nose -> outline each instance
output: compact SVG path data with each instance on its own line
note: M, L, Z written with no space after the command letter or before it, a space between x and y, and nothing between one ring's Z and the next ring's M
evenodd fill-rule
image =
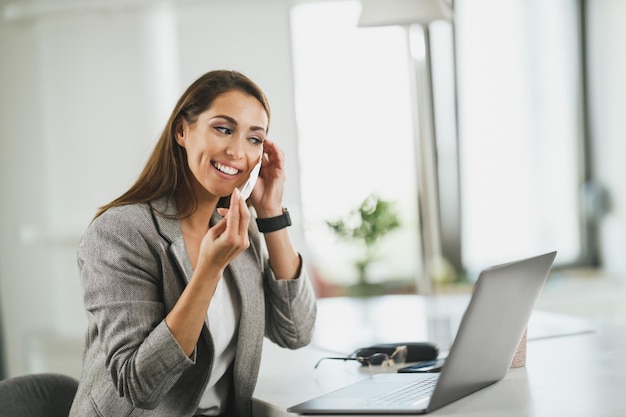
M226 147L226 154L234 160L242 159L245 155L244 148L244 144L245 138L241 135L233 135L231 139L228 143Z

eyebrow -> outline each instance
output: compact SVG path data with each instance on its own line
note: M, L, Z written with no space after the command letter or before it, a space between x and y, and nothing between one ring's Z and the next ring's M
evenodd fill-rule
M233 118L227 115L215 115L210 119L221 118L226 120L230 123L237 126L238 122ZM250 130L255 131L260 131L265 134L266 133L266 129L262 127L258 126L251 126Z

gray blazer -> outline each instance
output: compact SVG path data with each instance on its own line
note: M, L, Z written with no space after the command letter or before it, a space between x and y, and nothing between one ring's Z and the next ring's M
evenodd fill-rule
M95 220L87 229L78 247L78 262L88 320L88 324L81 381L70 413L70 417L193 416L210 375L214 348L206 322L192 357L184 354L163 320L175 304L193 272L185 246L179 222L158 214L176 215L175 200L163 198L150 204L136 204L109 209ZM316 310L315 296L304 267L296 280L276 280L271 270L254 221L250 221L249 231L251 244L249 248L232 261L225 271L233 280L239 293L242 311L238 334L236 355L232 369L234 384L230 403L233 411L241 417L251 416L251 400L258 374L264 335L280 346L294 349L308 344L312 336Z

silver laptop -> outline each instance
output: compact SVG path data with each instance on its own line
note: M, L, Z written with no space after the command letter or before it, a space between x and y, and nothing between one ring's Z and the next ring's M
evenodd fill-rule
M538 296L550 272L556 253L551 252L538 256L492 267L481 272L475 284L474 291L444 365L440 373L405 373L377 374L343 388L289 408L289 412L304 414L424 414L439 408L501 380L507 373L524 332Z

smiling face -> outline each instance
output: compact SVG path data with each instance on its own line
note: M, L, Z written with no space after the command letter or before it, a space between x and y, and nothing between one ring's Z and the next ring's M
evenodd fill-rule
M183 120L176 130L176 142L186 150L189 169L195 180L194 189L199 198L201 193L208 192L210 196L221 197L230 195L236 187L241 186L248 178L251 172L261 157L268 124L268 116L262 105L256 98L238 90L232 90L217 97L209 108L199 115L193 124Z

